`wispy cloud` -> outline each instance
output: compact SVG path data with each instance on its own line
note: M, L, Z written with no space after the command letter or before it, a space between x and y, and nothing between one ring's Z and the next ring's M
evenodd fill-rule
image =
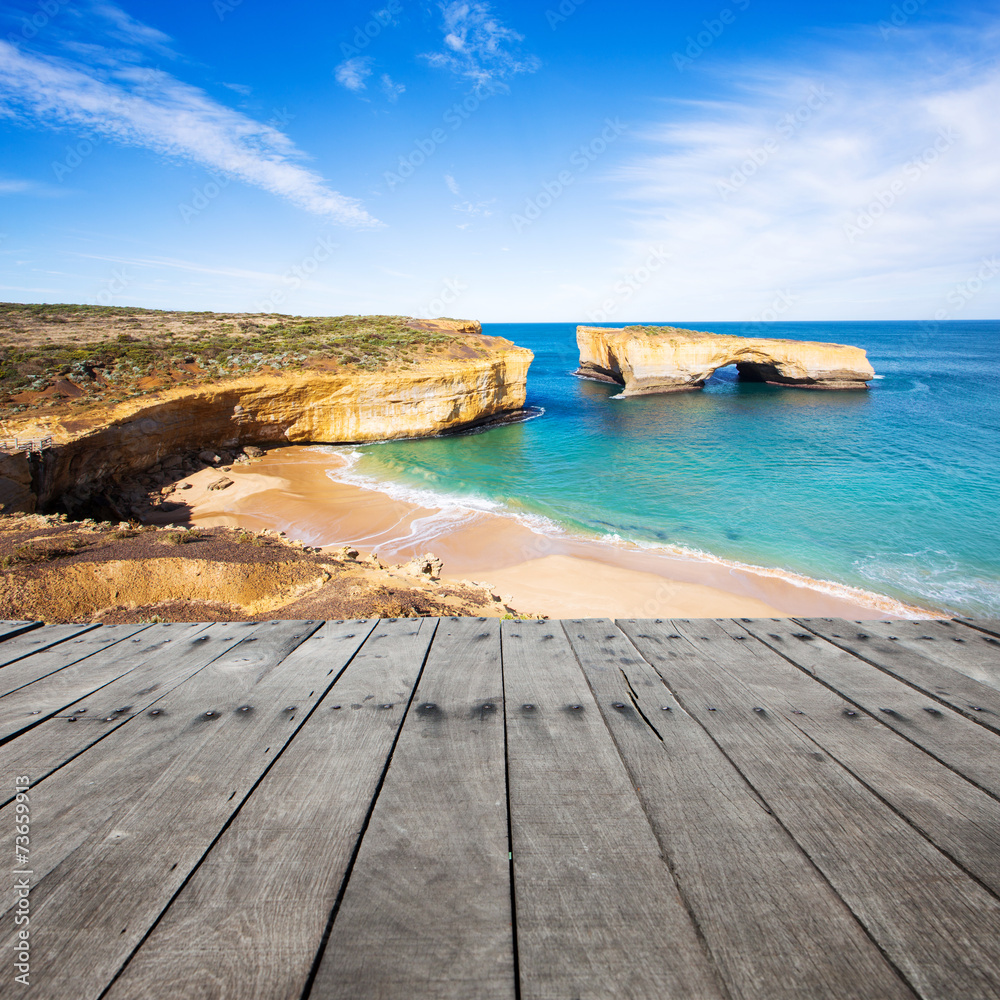
M460 188L455 178L449 174L445 174L444 177L446 184L453 195L460 196L461 193Z
M392 103L396 103L401 95L405 92L406 88L404 84L399 84L395 83L388 74L382 74L381 79L381 85L383 92L388 100Z
M143 147L169 157L187 159L284 198L301 209L352 226L378 225L358 201L331 189L320 175L302 165L302 154L286 135L271 125L258 122L213 100L204 92L163 71L139 66L131 56L120 58L107 50L99 68L59 57L38 55L0 40L0 116L36 126L73 129L122 144ZM112 22L113 30L134 43L164 48L166 36L140 24L110 5L99 7Z
M336 81L349 90L356 92L366 88L366 79L372 74L372 59L368 57L357 57L346 60L338 65L334 70Z
M504 25L493 13L489 3L454 1L439 5L442 13L442 29L444 33L444 47L442 51L425 54L424 58L434 67L445 69L472 83L475 90L482 92L507 91L506 80L517 74L535 72L541 65L540 60L532 55L523 55L517 50L524 37Z
M823 315L840 318L927 314L949 286L982 257L996 253L1000 218L1000 138L993 123L1000 100L1000 71L993 60L977 59L970 39L963 39L969 62L941 59L942 48L959 52L954 41L913 34L902 50L845 46L838 54L814 53L810 66L725 67L738 86L728 101L673 104L671 118L646 130L649 151L612 175L633 216L632 251L662 242L672 254L671 266L643 294L643 310L681 318L747 319L780 289L795 293L795 318Z

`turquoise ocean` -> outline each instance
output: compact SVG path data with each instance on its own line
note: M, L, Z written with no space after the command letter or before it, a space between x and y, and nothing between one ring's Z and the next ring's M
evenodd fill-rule
M426 504L436 494L443 505L465 504L512 514L553 530L711 556L736 563L767 567L882 594L927 608L977 615L1000 615L1000 321L924 322L672 323L718 333L837 342L864 347L878 376L868 391L813 391L739 382L735 368L720 369L701 391L615 400L619 388L571 376L578 359L574 324L485 324L484 333L507 338L534 351L526 404L541 411L535 419L465 435L355 447L354 475Z

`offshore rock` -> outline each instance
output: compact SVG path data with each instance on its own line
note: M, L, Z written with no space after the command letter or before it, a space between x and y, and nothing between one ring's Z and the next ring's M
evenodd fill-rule
M693 331L670 327L629 327L614 329L578 326L577 339L580 352L580 367L575 375L624 385L623 396L629 396L699 389L717 368L736 364L742 379L782 385L819 389L865 389L875 374L862 348L831 343L743 337Z

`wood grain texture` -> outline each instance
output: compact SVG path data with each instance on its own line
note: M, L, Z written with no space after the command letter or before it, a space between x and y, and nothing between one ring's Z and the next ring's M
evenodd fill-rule
M953 621L900 621L896 622L864 622L864 629L874 635L894 643L894 648L907 650L946 666L992 689L990 696L1000 699L1000 694L995 693L1000 686L1000 639Z
M502 648L508 736L508 773L521 997L525 1000L630 998L634 1000L702 1000L725 996L681 899L629 777L563 631L555 621L502 623Z
M997 735L973 722L941 701L873 666L804 627L795 631L795 663L831 689L926 751L943 763L995 797L1000 799L1000 771L996 764L1000 748ZM953 673L939 666L942 676L952 677Z
M178 624L146 634L150 640L159 634L161 641L134 647L128 658L134 660L133 668L92 694L73 701L58 710L58 714L20 734L3 748L3 754L11 770L18 774L29 774L34 785L136 715L150 708L171 689L257 629L256 623ZM1 798L0 804L6 804L7 798ZM65 690L60 700L67 697Z
M868 622L854 623L836 619L795 619L811 632L906 683L919 689L964 715L972 721L1000 734L1000 691L953 669L928 651L915 648L913 643L900 644L882 636L879 627L868 629ZM970 644L968 653L977 648Z
M349 666L262 781L108 994L107 1000L182 998L193 1000L296 999L302 995L350 861L408 705L436 624L434 619L380 621ZM359 639L376 623L353 628Z
M968 618L958 618L954 621L974 629L991 635L995 637L1000 637L1000 619Z
M43 623L27 620L5 620L0 622L0 642L10 639L41 627Z
M0 669L0 698L42 678L142 630L145 626L50 626L11 640L8 644L0 645L0 656L6 654L13 658Z
M76 625L46 625L22 635L10 638L0 646L0 669L12 663L63 642L75 636L100 628L98 624L80 624ZM6 690L0 685L0 692ZM4 672L0 671L0 680Z
M747 778L912 987L925 1000L953 1000L958 997L1000 998L1000 902L948 859L910 825L779 713L757 713L754 692L738 679L739 666L722 667L735 643L714 642L705 622L675 620L670 623L645 625L645 631L668 643L687 644L692 654L670 659L641 647L678 699Z
M108 626L38 655L47 659L54 658L63 649L70 664L21 687L0 699L0 743L5 743L13 737L37 725L128 673L190 630L189 624L163 624L154 626ZM23 664L17 663L10 669L17 669Z
M447 1000L514 1000L515 988L504 748L503 687L497 619L442 619L341 903L310 996L316 1000L404 1000L416 996Z
M137 716L40 784L35 791L37 827L44 835L32 844L47 863L47 795L70 784L66 800L82 782L88 794L76 795L72 814L62 805L60 825L83 832L71 857L50 869L32 891L32 918L47 929L31 959L39 979L32 992L41 997L97 998L146 933L246 796L332 682L339 667L322 641L310 650L301 648L320 623L276 622L266 625L163 697L154 712ZM11 948L13 927L9 912L0 921L0 939ZM128 782L123 781L122 761L129 761ZM83 953L88 957L84 966L72 960Z
M221 718L218 705L204 704L210 698L234 698L268 675L317 625L276 621L247 629L247 637L212 663L208 675L191 678L169 694L169 702L157 706L156 714L137 716L35 786L33 798L34 842L38 849L33 860L34 873L39 880L92 837L103 837L114 817L147 793L153 781L166 775L171 767L185 769L185 752L209 742ZM0 808L0 823L8 820L10 807ZM203 779L194 773L189 784L196 787ZM240 713L242 721L254 712ZM206 709L214 714L203 718Z
M827 1000L909 998L913 996L840 899L709 736L678 704L654 669L640 657L625 635L608 620L562 622L686 901L697 922L731 997L743 1000ZM623 623L641 642L645 632L640 622Z
M870 715L817 682L804 670L793 665L798 649L811 643L795 637L802 631L793 621L742 620L700 624L706 634L718 634L718 642L733 644L722 666L737 671L736 676L755 694L761 707L780 713L905 818L962 867L1000 895L1000 803L882 723L883 713Z

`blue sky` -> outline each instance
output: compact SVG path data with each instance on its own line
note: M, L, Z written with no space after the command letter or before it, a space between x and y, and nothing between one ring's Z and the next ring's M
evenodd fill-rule
M309 314L384 313L473 317L486 321L663 321L960 318L1000 317L1000 65L1000 6L919 0L814 5L766 0L610 4L600 1L266 3L262 0L175 0L170 5L134 0L0 0L0 299Z

